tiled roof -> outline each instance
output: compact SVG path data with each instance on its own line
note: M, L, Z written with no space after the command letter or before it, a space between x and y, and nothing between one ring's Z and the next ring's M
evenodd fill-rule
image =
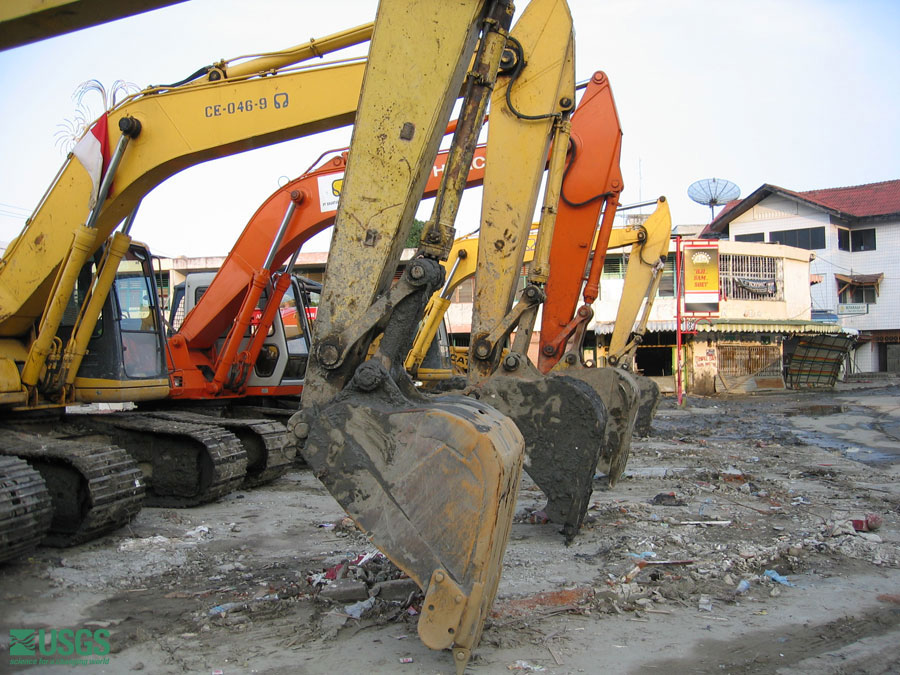
M842 212L858 218L870 216L876 216L900 213L900 179L882 182L846 187L813 190L796 193L805 199Z
M764 184L745 199L730 201L723 210L701 233L700 237L715 236L725 230L730 222L744 213L770 195L780 195L822 208L837 216L851 220L884 216L900 215L900 179L883 182L844 187L802 191L794 191L770 184Z

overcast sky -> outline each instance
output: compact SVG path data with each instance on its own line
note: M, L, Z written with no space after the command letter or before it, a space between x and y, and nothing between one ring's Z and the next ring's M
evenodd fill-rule
M709 209L689 201L686 188L697 179L716 177L734 181L746 196L765 182L796 190L843 186L900 178L900 4L894 0L745 0L739 3L704 0L569 0L576 29L576 74L579 82L602 68L610 77L624 133L622 168L625 179L624 204L667 195L675 224L708 223ZM54 135L76 113L72 95L81 82L94 78L109 86L117 79L145 85L175 81L218 59L283 48L372 20L377 3L359 0L337 0L327 3L286 0L191 0L185 3L0 53L0 150L0 243L14 238L65 158ZM225 255L259 204L285 179L299 176L322 151L347 144L350 130L339 130L207 163L172 177L145 198L132 234L163 256ZM456 228L463 234L477 228L478 194L471 190ZM318 238L309 249L327 250L327 241ZM88 99L99 114L99 99Z

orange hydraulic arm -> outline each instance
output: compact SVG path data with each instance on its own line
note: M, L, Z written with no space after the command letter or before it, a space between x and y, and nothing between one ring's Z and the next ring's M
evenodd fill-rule
M309 239L333 224L347 157L343 152L287 184L269 197L253 215L209 287L168 342L168 356L173 385L169 395L174 398L232 397L256 393L244 389L245 374L258 355L262 340L253 340L242 352L240 347L263 291L277 270ZM275 285L256 329L256 336L264 336L272 322L288 281L285 275ZM481 185L485 164L484 147L477 147L467 178L467 187ZM435 196L446 160L446 152L440 152L425 188L424 198ZM216 341L228 332L222 351L216 352ZM211 380L203 373L214 373Z
M546 300L543 306L538 367L541 372L548 373L564 354L567 342L580 324L590 319L590 306L598 296L600 278L620 194L624 187L620 167L622 133L609 81L602 71L594 74L572 119L569 164L564 175L561 196L550 255L550 276L545 288ZM583 295L585 306L575 312L579 292L586 279ZM584 275L593 241L594 254L589 273Z

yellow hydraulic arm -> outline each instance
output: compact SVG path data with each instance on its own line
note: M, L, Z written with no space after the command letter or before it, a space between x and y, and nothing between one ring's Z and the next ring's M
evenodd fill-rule
M566 3L559 0L533 0L513 30L507 67L492 94L476 272L466 391L488 402L513 419L525 438L526 470L547 496L546 515L561 524L567 543L576 535L586 513L605 424L604 403L587 386L563 377L544 377L527 358L528 345L548 276L549 245L552 237L570 130L570 116L575 106L574 45L571 16ZM513 306L541 181L550 154L550 166L531 268L517 304ZM505 355L505 344L516 329L515 342Z
M607 365L632 369L634 353L643 336L661 278L671 236L671 215L665 197L660 197L655 211L642 225L620 229L614 229L611 234L608 250L631 246L630 256L626 270L622 297L620 301L606 359ZM639 322L634 324L643 305Z
M0 341L0 371L11 373L14 361L25 361L20 379L2 376L0 396L18 397L24 388L33 389L47 361L60 359L63 347L55 337L82 266L126 216L134 212L144 195L161 181L184 168L206 160L351 123L355 115L365 62L358 60L313 67L287 67L312 57L367 40L372 33L372 23L281 52L238 64L220 63L205 69L199 77L183 84L149 88L129 98L107 113L108 145L114 149L95 204L91 204L92 180L86 169L71 153L25 227L0 260L0 336L17 339ZM67 370L76 371L85 335L85 330L66 349ZM95 284L92 297L101 304L110 287ZM124 240L114 248L123 251L131 240ZM70 383L71 375L61 374L61 380ZM87 327L96 318L87 316ZM100 281L111 282L112 274Z
M89 253L93 253L151 189L176 172L203 161L350 124L354 119L365 62L361 61L274 72L274 64L262 64L267 70L212 80L208 78L176 87L151 87L123 101L108 113L109 147L116 147L122 135L120 121L137 120L140 128L120 162L111 189L97 216ZM0 261L0 336L21 335L42 313L51 277L67 254L72 235L86 220L92 188L90 176L79 161L70 156L27 224ZM316 42L316 50L338 49L366 39L370 31L345 31L347 39L335 41L325 39ZM292 58L308 59L313 52L294 49ZM221 69L213 69L209 75L221 78Z
M661 197L656 211L641 225L612 230L607 251L632 246L626 272L624 290L617 312L609 349L604 364L631 369L630 362L645 330L661 278L671 231L671 219L666 198ZM421 366L451 303L450 298L460 284L475 275L478 246L478 235L469 235L455 240L445 267L450 266L444 286L431 297L426 308L424 317L405 362L406 369L412 376L424 381L446 379L452 375L449 371L422 371ZM535 250L534 245L537 231L535 226L524 253L523 265L533 261Z
M0 5L0 50L12 48L92 26L178 3L185 0L130 0L126 2L119 0L4 0Z
M300 410L288 424L302 444L303 456L332 494L381 550L426 592L417 631L425 644L436 649L452 648L458 674L464 671L496 592L521 473L523 441L513 422L479 400L458 396L424 400L403 370L403 361L428 297L444 282L439 260L446 258L453 240L453 224L483 119L487 97L493 87L514 10L509 0L385 0L379 7L334 230ZM424 230L418 254L395 284L392 280L437 151L464 79L466 95L431 219ZM367 359L370 345L381 337L373 356Z

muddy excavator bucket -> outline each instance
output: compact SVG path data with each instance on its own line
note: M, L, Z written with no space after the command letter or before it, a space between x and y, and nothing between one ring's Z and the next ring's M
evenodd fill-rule
M624 472L630 452L632 435L639 412L641 391L636 376L621 369L609 367L584 367L579 365L556 371L559 377L573 378L588 385L602 400L608 413L608 419L598 463L597 470L607 474L610 487L614 487Z
M646 437L650 435L652 422L657 410L660 401L661 393L660 389L657 383L649 377L638 375L633 375L637 383L639 392L639 398L638 411L635 419L634 428L634 435L641 437Z
M482 400L510 417L522 433L525 440L525 470L547 497L547 503L543 510L550 521L560 524L567 544L576 536L584 520L593 490L593 475L600 459L608 416L603 401L591 387L577 379L563 376L545 376L529 364L523 364L516 375L491 377L471 389Z
M303 452L317 476L380 550L427 592L417 630L423 642L432 649L454 648L454 660L465 662L478 639L498 585L522 468L522 435L511 421L487 405L461 395L411 401L377 364L368 361L337 400L322 410L303 411L304 419L310 419L305 447L316 450Z

